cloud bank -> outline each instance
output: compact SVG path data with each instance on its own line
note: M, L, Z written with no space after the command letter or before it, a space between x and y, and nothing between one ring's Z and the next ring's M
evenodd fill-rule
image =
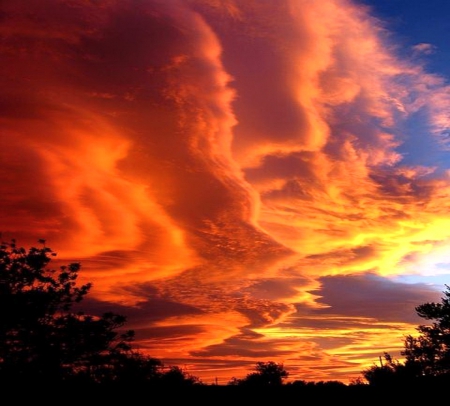
M440 286L398 282L397 277L449 274L450 265L444 254L450 242L448 143L449 86L444 78L426 72L414 55L429 52L429 43L417 47L409 60L399 59L388 31L366 6L348 0L287 0L268 2L236 0L110 0L102 2L75 0L5 0L1 7L0 121L1 197L0 229L3 239L16 238L20 245L31 246L42 237L58 254L58 262L81 261L81 280L93 282L91 309L114 308L127 316L140 348L170 364L182 365L205 381L244 376L257 361L272 360L283 362L294 380L350 380L385 351L399 351L403 336L418 325L413 306L440 298Z

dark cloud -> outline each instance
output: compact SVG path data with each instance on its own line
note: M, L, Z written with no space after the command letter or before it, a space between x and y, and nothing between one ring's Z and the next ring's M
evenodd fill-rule
M293 350L282 350L278 348L279 342L261 341L257 339L263 338L258 334L256 334L252 337L248 332L243 335L239 335L226 339L223 343L206 347L199 351L192 351L191 354L197 357L210 357L217 356L226 357L230 356L243 357L248 357L256 359L264 359L268 357L285 357L296 352Z
M147 325L170 317L203 314L202 310L196 307L176 302L167 298L161 297L158 289L150 285L145 285L137 287L139 289L127 288L122 291L130 293L139 297L146 297L146 300L142 300L132 306L123 305L113 302L98 301L92 298L86 298L83 305L84 310L92 312L95 314L108 312L113 308L115 312L127 316L131 325L136 326Z
M327 314L341 315L352 323L352 317L363 317L382 322L406 322L417 324L425 322L416 315L415 307L423 303L439 301L441 293L434 288L423 283L409 284L401 283L373 274L364 274L360 275L333 276L321 278L321 288L311 292L320 296L317 302L328 307L314 310L313 314L323 316Z
M294 298L298 293L297 286L304 284L306 282L306 278L289 278L281 279L275 278L273 279L264 279L257 281L246 289L243 289L243 292L248 292L253 297L259 299L276 300L282 298Z

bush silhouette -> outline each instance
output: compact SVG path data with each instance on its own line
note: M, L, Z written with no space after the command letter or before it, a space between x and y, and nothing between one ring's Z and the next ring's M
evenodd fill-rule
M255 372L250 373L243 379L239 379L233 378L229 383L229 385L236 386L249 386L274 387L278 387L282 385L284 380L288 377L289 373L285 369L283 364L276 363L272 361L267 362L257 362L255 366Z

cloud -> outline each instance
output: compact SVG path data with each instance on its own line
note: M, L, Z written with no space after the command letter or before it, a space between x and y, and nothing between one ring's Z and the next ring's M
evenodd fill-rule
M54 263L81 262L80 282L93 282L89 307L94 311L112 307L129 316L130 327L136 328L139 347L158 357L197 368L208 378L241 373L260 357L281 359L299 376L345 378L385 349L399 349L401 334L414 330L414 318L405 307L431 298L441 288L434 286L394 284L390 278L423 277L427 272L447 275L445 255L448 246L449 174L446 162L449 94L446 78L427 73L419 62L401 60L382 23L359 3L345 0L263 2L238 0L110 1L100 2L46 0L34 3L8 0L2 3L2 20L0 122L1 196L0 229L3 239L16 238L22 246L34 245L42 237L58 254Z
M415 54L421 54L428 55L434 53L436 48L433 44L427 43L421 43L414 45L412 48Z
M372 274L368 273L363 275L352 275L327 277L321 278L322 285L319 291L314 293L322 296L317 302L326 304L327 308L314 310L315 313L326 313L330 311L336 314L348 316L372 318L383 322L408 322L412 324L418 324L426 321L418 317L415 311L415 307L426 302L438 301L439 297L435 289L423 283L413 284L403 284Z

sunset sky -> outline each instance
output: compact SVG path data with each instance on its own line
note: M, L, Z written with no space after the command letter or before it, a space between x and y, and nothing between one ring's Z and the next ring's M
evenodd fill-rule
M0 123L1 195L0 232L4 241L14 238L21 247L37 246L40 238L58 254L52 265L81 262L80 283L94 283L84 305L91 312L113 311L127 316L127 328L136 330L135 347L169 365L177 365L209 384L247 376L258 361L282 362L292 379L352 381L386 351L398 358L405 337L422 322L413 309L424 302L439 301L450 274L450 52L448 30L450 3L445 0L100 0L3 0L0 7Z

